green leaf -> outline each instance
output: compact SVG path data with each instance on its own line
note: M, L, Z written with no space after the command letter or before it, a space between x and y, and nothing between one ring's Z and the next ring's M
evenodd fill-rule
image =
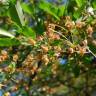
M21 24L18 14L14 5L10 4L9 9L9 14L11 18L17 25L21 26Z
M61 40L54 40L52 43L52 45L57 46L61 44Z
M39 8L43 10L53 16L58 20L59 20L61 19L57 16L58 8L57 7L47 2L43 1L39 3Z
M22 6L23 11L31 15L32 15L33 10L32 7L25 3L22 3L21 8Z
M22 34L27 37L32 37L30 38L34 39L36 38L36 34L34 30L31 29L33 28L27 27L26 26L24 27L23 28Z
M64 15L65 9L65 5L60 5L58 8L58 16L60 17Z
M73 15L75 19L78 19L81 15L81 13L82 15L81 10L76 10L78 11L74 11Z
M15 68L16 67L16 63L15 62L11 62L13 63L9 64L10 69L11 68Z
M82 59L84 64L91 64L92 60L92 56L83 56L83 58Z
M6 46L7 48L9 46L20 45L20 42L18 40L9 38L0 38L0 46L2 47Z
M53 50L49 50L48 53L49 56L53 56L55 52Z
M24 18L22 10L19 2L18 1L16 5L15 5L11 3L10 3L9 7L8 11L9 9L9 14L11 18L16 24L20 26L24 26L24 21L23 20Z
M80 7L83 5L83 0L76 0L77 6Z
M74 72L75 77L78 77L80 73L80 68L77 64L73 69L73 74Z
M17 4L16 3L17 0L10 0L9 2L13 4Z
M19 17L20 21L23 27L25 25L24 20L24 16L21 5L20 6L20 1L17 1L16 5L15 6L17 13Z
M9 37L14 38L14 35L13 35L8 32L4 30L0 29L0 35L8 36Z
M41 35L45 32L45 28L43 20L41 21L40 19L40 22L37 22L37 26L34 27L36 28L34 28L37 34Z
M92 3L94 9L96 9L96 0L94 0Z

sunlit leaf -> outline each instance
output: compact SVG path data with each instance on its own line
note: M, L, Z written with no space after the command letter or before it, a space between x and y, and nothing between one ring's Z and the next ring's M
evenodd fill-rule
M65 9L65 5L60 5L58 8L58 16L60 16L60 17L64 15Z
M80 7L81 7L83 3L83 0L75 0L79 8Z
M25 25L24 22L24 16L21 5L20 6L20 1L17 1L16 5L15 6L17 13L19 17L20 21L23 27Z
M32 9L33 11L32 7L25 3L21 3L23 4L21 5L23 10L25 10L23 11L29 14L32 15Z
M13 35L8 32L4 30L0 29L0 35L7 36L13 38L14 38L14 35Z
M39 8L40 8L46 12L53 16L58 20L59 20L59 17L57 15L58 8L51 4L47 2L43 1L41 3L40 1Z
M1 47L6 46L6 47L9 46L20 45L20 42L18 40L9 38L0 38L0 45Z
M94 9L96 9L96 0L94 0L92 3Z
M9 10L9 14L12 20L20 26L24 26L24 18L23 14L22 9L19 2L18 1L16 5L15 5L11 3L10 2Z
M31 29L33 28L27 27L26 26L24 27L23 28L22 34L27 37L30 37L34 39L36 38L36 34L34 30Z

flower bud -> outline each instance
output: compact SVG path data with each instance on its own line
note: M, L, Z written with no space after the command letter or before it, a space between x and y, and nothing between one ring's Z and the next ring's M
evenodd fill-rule
M1 53L1 54L5 56L5 55L9 55L8 54L6 50L2 50Z
M90 26L89 26L86 31L87 31L88 35L91 35L93 32L93 28Z
M82 41L80 45L83 46L87 46L88 43L86 39L83 41Z
M66 18L65 16L66 20L69 20L70 22L71 18L70 16L66 16Z
M55 24L49 24L48 28L56 29L55 28Z
M41 45L42 50L46 53L48 52L48 47L44 45Z
M73 48L68 48L67 51L69 54L75 53L74 52Z
M82 57L86 52L86 48L80 48L79 51L79 53Z
M37 39L38 41L42 41L43 40L43 36L38 36Z
M65 25L69 30L72 29L75 23L71 21L67 21L65 24Z
M76 22L76 28L80 29L86 24L84 22Z
M46 66L49 62L49 60L47 55L44 55L42 58L42 60L45 64Z
M54 34L54 38L55 40L59 40L60 39L60 35L56 34Z
M18 59L19 58L17 54L13 55L13 61L15 61L15 63Z
M30 39L29 38L28 43L34 46L36 43L36 41L32 39Z
M92 44L96 46L96 40L94 40L93 39Z

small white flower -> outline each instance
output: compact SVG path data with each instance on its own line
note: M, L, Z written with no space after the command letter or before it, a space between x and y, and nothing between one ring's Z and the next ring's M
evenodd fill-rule
M92 15L94 15L94 11L93 13L94 9L92 7L88 7L87 12L91 14Z

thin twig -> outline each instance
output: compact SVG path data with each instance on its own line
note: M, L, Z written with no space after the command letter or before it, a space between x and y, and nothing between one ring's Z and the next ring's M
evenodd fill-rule
M54 25L64 30L65 31L67 30L63 27L59 25L56 24Z
M89 48L88 46L87 50L96 58L96 56Z
M68 39L68 38L61 33L55 30L51 29L53 31L61 36L67 40L70 44L75 45L69 40Z

